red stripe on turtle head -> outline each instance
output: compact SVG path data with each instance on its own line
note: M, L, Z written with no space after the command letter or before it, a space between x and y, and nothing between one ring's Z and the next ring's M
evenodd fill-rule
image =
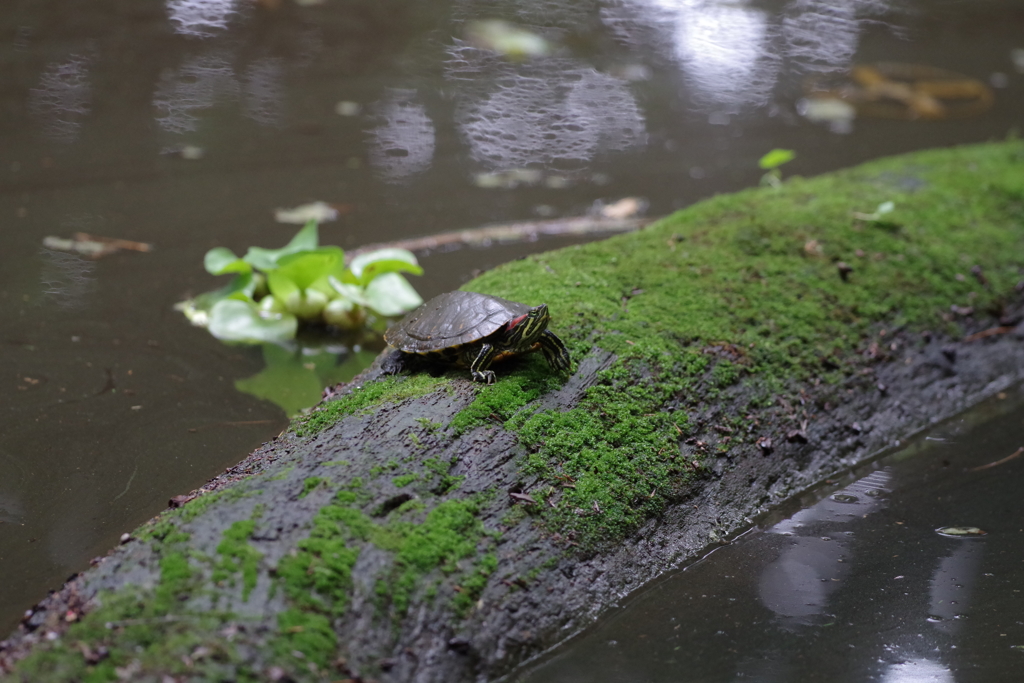
M523 322L529 315L528 313L512 319L506 325L506 329L509 331L513 330L516 326Z

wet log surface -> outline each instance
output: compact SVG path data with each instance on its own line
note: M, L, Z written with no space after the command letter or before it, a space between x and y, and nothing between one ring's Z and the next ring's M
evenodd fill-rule
M659 415L685 415L686 421L656 423L675 431L669 484L650 487L654 508L633 492L626 496L631 507L649 511L615 527L608 503L577 507L583 476L552 478L538 458L545 440L529 437L520 416L602 410L592 390L603 386L613 393L662 385L668 377L605 348L600 325L576 338L574 373L563 382L544 383L547 366L538 354L500 367L498 388L528 374L521 387L541 387L509 415L488 413L483 399L498 392L473 383L460 371L381 380L376 368L337 390L315 419L304 421L136 532L135 537L39 604L14 635L0 645L0 666L16 680L75 680L88 673L137 680L234 678L445 682L497 680L587 625L624 596L749 526L758 515L839 471L884 452L909 436L1024 379L1024 328L1020 287L999 290L999 315L946 315L945 335L880 320L871 324L826 382L811 373L774 387L769 400L756 382L716 380L724 358L743 362L743 350L726 344L698 344L695 355L712 359L691 383L650 400ZM628 453L599 467L626 467L644 454ZM612 425L626 416L604 416Z

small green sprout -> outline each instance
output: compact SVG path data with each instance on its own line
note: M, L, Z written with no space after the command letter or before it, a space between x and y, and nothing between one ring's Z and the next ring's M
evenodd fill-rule
M777 188L781 186L781 172L779 167L797 157L793 150L780 149L776 148L771 150L760 159L758 163L760 168L767 171L761 178L761 184Z

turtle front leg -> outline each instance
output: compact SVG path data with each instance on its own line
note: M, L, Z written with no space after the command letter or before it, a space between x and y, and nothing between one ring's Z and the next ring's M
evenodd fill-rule
M483 344L476 355L472 359L469 364L472 377L476 381L482 381L488 384L493 384L495 380L495 373L488 369L495 358L498 354L498 350L493 346L489 344Z
M568 352L563 342L554 333L549 330L544 330L538 340L541 348L551 368L557 371L569 371L571 364L571 360Z
M397 374L409 368L407 354L395 349L382 359L380 366L382 372L387 375L392 375Z

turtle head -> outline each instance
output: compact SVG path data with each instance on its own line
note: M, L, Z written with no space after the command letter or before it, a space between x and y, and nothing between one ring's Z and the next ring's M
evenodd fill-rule
M532 346L540 337L548 325L550 317L546 303L530 309L526 314L510 320L507 324L506 345L511 348L519 348Z

